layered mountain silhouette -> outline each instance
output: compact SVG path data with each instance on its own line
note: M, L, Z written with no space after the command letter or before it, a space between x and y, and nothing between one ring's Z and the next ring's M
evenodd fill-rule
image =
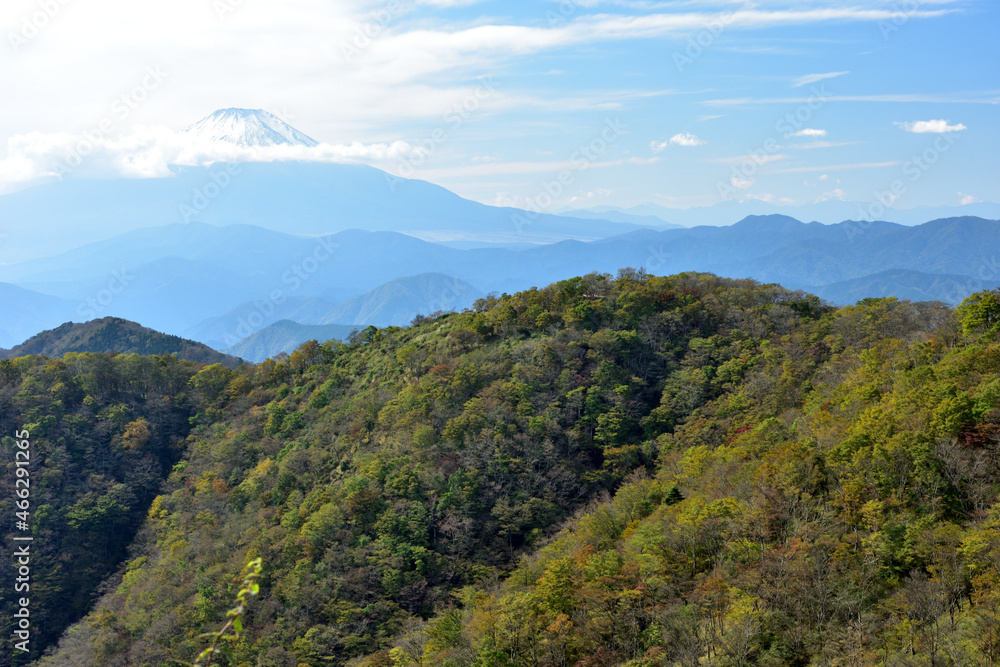
M817 294L835 303L848 303L871 295L959 302L973 292L1000 283L1000 221L970 216L941 218L910 227L887 221L804 222L784 214L750 215L729 226L677 226L698 221L652 204L625 209L607 207L559 215L482 205L425 181L398 178L368 166L311 162L278 161L175 168L170 178L84 180L73 177L0 197L0 219L9 221L0 259L0 345L10 347L63 322L122 318L219 349L232 348L253 335L252 356L276 354L308 335L302 327L325 325L349 327L407 325L416 315L467 308L486 293L513 292L592 272L612 273L629 265L661 276L691 270L776 283ZM317 142L273 115L259 110L223 109L185 130L195 141L232 143L243 147L312 146ZM700 212L714 224L713 215L749 210L734 201ZM824 210L850 215L849 202L830 201Z
M0 281L14 284L3 303L9 345L23 332L30 334L68 320L86 320L112 315L223 348L283 318L302 324L405 325L417 314L467 307L484 293L516 291L595 271L613 273L624 266L641 267L660 276L694 269L729 277L749 277L815 293L841 304L874 295L931 298L953 303L1000 280L1000 222L971 217L936 220L912 228L885 222L804 223L785 216L751 216L733 226L637 231L591 242L567 241L521 249L491 247L462 250L399 233L352 230L310 239L247 225L219 227L197 222L137 230L52 257L0 267Z

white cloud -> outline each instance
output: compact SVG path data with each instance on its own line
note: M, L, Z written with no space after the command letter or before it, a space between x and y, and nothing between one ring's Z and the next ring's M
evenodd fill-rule
M623 40L657 38L700 30L718 16L705 12L673 12L630 16L607 14L584 15L553 27L513 25L481 25L454 30L427 28L387 35L373 42L362 58L372 68L368 75L384 81L401 81L507 57L529 55L545 50L579 44ZM829 22L858 21L870 22L892 20L897 14L890 9L812 8L801 10L739 10L727 15L726 30L749 30ZM928 18L946 14L948 10L918 10L908 16L912 18ZM801 80L819 80L842 73L804 76Z
M959 204L963 206L982 202L982 199L979 198L972 195L965 194L961 192L958 192L958 196L961 198Z
M793 87L799 87L823 80L841 76L849 73L849 71L839 71L841 72L820 73L807 75L796 78L793 82Z
M88 0L85 6L62 2L60 12L0 72L0 89L24 91L17 104L0 107L0 138L20 132L64 130L68 119L100 118L114 98L130 89L145 66L160 64L171 74L155 101L137 110L136 122L181 127L219 107L236 106L256 108L272 104L289 105L300 110L300 124L318 138L333 142L347 137L374 142L387 121L435 117L461 99L456 81L467 81L471 72L498 72L509 61L573 45L685 35L702 29L718 16L713 7L693 3L669 4L642 15L577 12L550 27L531 11L521 25L484 16L475 24L416 14L407 9L379 23L372 12L386 5L372 0L288 0L282 3L229 2L233 10L220 18L209 0L172 0L168 3L142 3L131 0ZM794 2L792 7L740 9L727 15L726 31L763 29L835 22L872 22L894 19L894 7L806 7ZM21 29L22 20L38 11L36 0L10 0L0 4L0 36ZM908 16L913 20L938 16L949 11L919 9ZM467 0L421 0L438 7L465 5ZM358 50L348 60L343 48Z
M791 137L823 137L827 136L827 131L822 129L806 128L792 134Z
M686 147L693 147L705 144L706 142L700 139L696 135L689 133L678 133L669 139L671 145Z
M650 143L650 147L655 154L666 150L669 146L692 147L703 145L708 143L691 133L683 132L674 135L665 141L659 142L654 141Z
M778 205L790 205L795 204L795 200L787 197L776 197L775 195L768 193L762 194L747 194L746 200L755 200Z
M505 191L496 193L495 198L482 202L496 207L509 208L524 208L528 205L528 201L527 197L512 195Z
M814 203L819 203L832 200L843 201L847 200L845 192L841 188L836 188L831 192L825 192L816 199Z
M737 176L733 176L730 180L731 185L736 188L740 190L745 190L751 187L754 183L754 179L750 178L744 179Z
M952 125L943 119L935 120L897 123L895 124L908 132L915 133L946 133L967 130L966 126L960 123Z
M323 143L313 147L301 146L276 146L247 148L224 142L195 142L188 136L163 127L135 126L130 133L119 137L86 136L67 133L32 133L17 135L8 140L6 158L0 160L0 192L7 192L42 181L58 177L113 177L146 178L170 176L170 165L191 166L207 165L219 162L265 162L289 160L348 163L382 163L388 166L405 157L417 154L420 149L406 142L333 144Z

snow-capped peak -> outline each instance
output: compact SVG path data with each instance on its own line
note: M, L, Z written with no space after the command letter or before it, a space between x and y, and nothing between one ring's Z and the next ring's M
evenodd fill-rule
M283 145L316 146L318 142L289 125L273 114L259 109L249 109L229 108L218 110L201 120L185 129L184 133L204 141L224 141L243 147L261 147Z

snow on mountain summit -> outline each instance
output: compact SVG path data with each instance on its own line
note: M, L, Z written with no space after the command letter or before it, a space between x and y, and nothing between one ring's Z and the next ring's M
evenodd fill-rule
M200 140L211 141L224 141L243 147L260 147L284 145L317 146L318 142L283 121L273 114L259 109L249 109L230 108L218 110L182 131Z

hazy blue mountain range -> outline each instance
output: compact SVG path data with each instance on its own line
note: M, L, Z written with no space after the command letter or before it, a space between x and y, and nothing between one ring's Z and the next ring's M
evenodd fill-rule
M460 310L484 292L512 292L594 271L612 273L624 266L641 267L664 276L686 270L710 271L727 277L749 277L818 293L838 303L874 294L905 296L924 293L954 303L1000 278L1000 222L970 217L937 220L913 227L884 222L803 223L787 216L751 216L732 226L636 231L590 242L573 240L518 249L498 247L463 249L428 242L399 232L350 230L310 239L248 225L215 226L196 222L136 230L51 257L0 267L0 279L41 295L11 289L3 302L5 321L19 323L7 333L9 345L57 321L86 320L112 315L224 348L274 322L285 318L301 324L407 324L415 313L432 313L450 281L466 290L451 306ZM425 274L439 274L439 287L402 287L395 280ZM855 281L824 292L822 287ZM887 283L885 271L897 271Z
M221 349L232 346L257 331L282 320L308 324L318 322L336 307L338 303L315 297L296 298L290 297L277 302L268 298L242 303L223 314L209 318L185 330L182 335L189 338L200 341L216 349ZM346 298L353 294L345 294Z
M892 296L913 301L940 301L954 304L957 295L968 293L971 288L978 290L1000 288L1000 280L980 281L971 276L930 274L902 269L895 269L856 279L831 284L813 289L811 292L824 299L837 304L852 304L862 299Z
M373 290L343 302L320 320L321 324L351 324L359 326L372 325L380 327L408 323L419 314L428 314L440 311L460 311L472 306L476 300L486 295L468 282L439 273L426 273L419 275L393 280Z
M959 206L925 206L903 209L881 207L872 202L860 202L830 199L801 205L779 205L757 200L728 200L709 206L679 209L648 203L626 208L610 206L599 206L580 209L562 208L557 211L560 215L579 217L592 216L610 220L636 222L653 219L688 227L707 225L714 226L725 226L752 215L785 215L804 221L816 221L826 224L833 224L847 220L882 220L910 226L941 218L976 216L989 219L1000 219L1000 204L992 202L981 202Z
M0 283L0 348L11 347L20 343L36 333L72 319L73 302L5 283Z
M484 293L468 283L440 273L427 273L395 279L364 293L337 303L321 298L288 298L279 302L263 299L242 304L224 315L211 318L186 330L184 335L219 349L241 350L239 343L248 338L253 338L252 349L266 358L287 350L288 340L298 337L300 343L317 337L316 332L309 332L305 325L335 325L344 327L345 335L353 329L368 326L406 326L418 315L428 315L437 311L459 311L471 306ZM281 337L275 338L256 336L271 326L280 324ZM300 330L289 327L288 322L304 325ZM237 354L246 359L253 358Z
M0 358L13 358L34 354L56 358L71 352L85 352L151 355L170 354L186 360L207 364L220 363L232 367L240 365L243 360L216 351L203 344L154 331L137 323L113 317L107 317L83 323L66 323L54 329L41 332L11 350L0 350Z
M11 221L3 247L3 261L49 256L97 239L108 238L139 228L197 221L223 226L241 223L297 235L327 234L353 228L421 233L435 240L514 242L549 242L569 238L592 239L616 235L638 228L633 224L541 214L528 214L517 209L492 207L465 199L444 188L424 181L401 179L369 166L307 162L273 162L203 167L177 167L171 177L139 179L95 179L69 178L0 196L0 220Z
M289 320L280 320L248 336L235 345L222 351L226 353L256 363L283 353L291 353L306 341L313 340L323 342L334 339L339 340L346 340L357 327L348 325L305 325Z

